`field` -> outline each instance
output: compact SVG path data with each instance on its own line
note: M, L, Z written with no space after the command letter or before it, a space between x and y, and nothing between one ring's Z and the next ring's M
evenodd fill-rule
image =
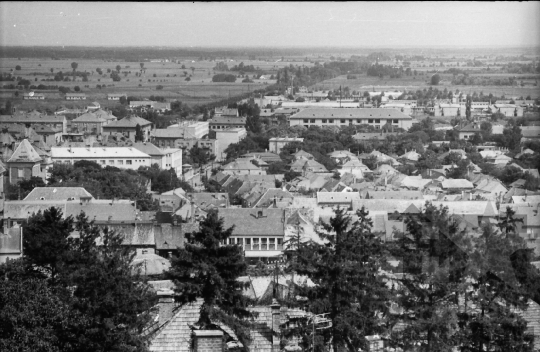
M414 91L431 87L429 83L431 74L426 74L419 76L404 76L401 78L390 78L386 77L382 79L364 75L356 75L358 79L349 79L344 75L318 83L315 87L322 90L339 89L340 86L347 87L352 91L379 91L383 90L390 91ZM453 92L457 90L465 94L482 91L485 96L491 93L495 96L516 97L525 97L529 96L533 99L540 97L540 87L528 86L523 87L513 86L481 86L453 85L450 83L452 79L452 75L441 74L441 83L437 86L433 86L440 90L446 89ZM530 74L522 76L532 76ZM520 75L511 75L518 77Z
M237 78L236 83L212 83L216 62L191 60L187 60L176 62L145 62L143 74L139 78L135 74L140 72L141 68L139 63L79 59L65 60L13 58L9 59L0 59L0 72L7 73L12 69L14 75L30 80L32 85L55 85L69 87L73 92L76 85L88 96L86 102L97 101L104 106L111 105L106 99L108 93L121 93L142 98L147 98L152 95L164 96L169 101L176 99L189 105L202 104L256 90L275 83L275 80L261 80L253 79L254 83L242 83L242 78ZM21 97L15 98L14 94L15 90L0 89L0 105L4 104L5 99L11 99L23 109L48 107L52 108L62 105L84 105L84 102L76 103L64 100L62 95L57 91L45 91L46 101L23 101ZM245 65L252 65L270 74L277 72L278 68L289 65L291 62L273 61L227 60L229 69L243 61ZM77 77L75 82L42 81L42 79L53 79L56 72L61 71L66 74L72 73L71 62L78 62L77 72L88 72L88 82L83 82L81 77ZM113 82L106 69L116 70L117 65L121 65L120 82ZM311 63L298 60L294 64L311 66ZM95 71L99 67L104 72L101 76ZM21 70L14 70L17 65L21 65ZM161 90L156 89L158 85L164 86ZM186 76L190 76L191 81L186 81ZM2 82L2 86L13 82ZM254 73L248 73L251 78ZM103 88L96 88L99 84ZM124 71L128 72L126 77Z

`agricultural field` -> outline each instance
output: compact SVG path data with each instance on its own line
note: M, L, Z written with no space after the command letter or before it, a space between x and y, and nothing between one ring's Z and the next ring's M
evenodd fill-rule
M276 82L267 78L266 80L252 79L254 72L247 73L254 82L250 83L241 83L243 78L239 78L233 83L212 83L212 76L218 72L213 70L217 62L211 61L186 60L175 62L144 62L144 71L138 62L129 62L77 59L63 60L16 58L0 59L0 73L11 73L24 79L28 79L33 85L53 85L69 87L73 93L75 86L79 86L82 92L86 93L87 98L86 102L97 101L105 107L112 103L107 101L107 94L114 93L124 93L129 96L147 98L152 95L164 96L169 101L178 100L189 105L203 104L263 88ZM0 89L0 104L3 105L5 99L11 99L23 109L45 107L54 107L62 105L78 105L74 102L64 100L63 95L56 90L52 91L35 91L46 93L46 101L22 101L22 91L18 97L14 97L15 90ZM252 65L259 68L266 74L275 74L279 68L292 64L311 66L311 62L305 62L299 58L291 62L289 57L286 62L277 59L273 61L249 60L225 60L230 69L241 62L245 65ZM66 77L72 72L71 62L78 62L77 72L88 72L88 82L83 82L81 77L76 77L75 81L66 82L62 81L41 81L48 79L53 79L56 72L62 71ZM115 71L118 64L121 68L120 73L121 81L114 82L107 70ZM103 74L99 75L96 69L102 69ZM227 73L238 75L238 72L228 71ZM21 66L21 70L14 70L17 65ZM13 83L4 81L0 85ZM136 77L136 73L141 73L140 77ZM85 105L81 101L79 105ZM188 75L190 80L186 81Z
M364 74L356 75L357 79L347 79L347 75L343 75L321 82L314 86L314 89L320 90L339 89L340 86L347 87L352 91L379 91L383 90L392 91L401 91L405 90L410 91L432 87L430 84L430 78L432 74L425 73L424 75L412 76L404 76L401 78L391 78L387 77L383 78L368 76ZM454 92L457 90L466 94L481 91L486 95L492 94L496 96L515 97L525 97L529 96L533 99L540 98L540 87L536 86L528 85L524 87L518 86L483 86L451 85L452 75L448 74L441 74L441 82L436 86L432 86L442 90L446 89ZM519 78L520 75L510 75L513 77ZM522 76L530 77L532 74L526 74ZM536 76L540 79L540 75ZM480 76L486 76L485 74Z

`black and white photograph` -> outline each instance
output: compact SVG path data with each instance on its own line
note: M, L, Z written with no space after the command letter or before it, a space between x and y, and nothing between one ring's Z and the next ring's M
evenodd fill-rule
M0 352L540 352L540 23L540 1L310 1L206 2L94 1L0 1Z

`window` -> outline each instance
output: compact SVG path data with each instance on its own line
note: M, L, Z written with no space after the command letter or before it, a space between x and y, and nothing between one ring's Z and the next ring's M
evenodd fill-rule
M112 165L114 165L114 160L109 160L109 164Z
M277 239L273 238L270 238L269 241L269 250L275 250L275 240Z
M251 240L250 238L246 238L245 240L245 244L244 249L247 250L251 250Z
M18 171L18 177L20 178L24 177L24 170L23 168L19 168Z
M376 119L375 122L376 123L380 123L380 119Z
M315 119L311 119L310 121L311 123L315 123L317 121Z
M106 163L105 160L100 160L100 164L104 164L103 165Z
M132 160L126 160L126 165L132 165Z
M373 119L368 119L368 123L373 123Z
M341 119L340 122L342 123L346 123L346 120L345 119Z
M322 119L322 123L326 123L328 121L326 119Z
M277 240L277 250L282 250L283 248L283 239L279 238Z
M243 247L243 238L237 238L237 242L236 243L238 246Z
M229 238L228 240L228 244L230 245L234 245L235 243L235 239L233 238Z
M395 119L393 121L394 124L398 124L399 120Z
M253 241L253 246L252 250L258 251L259 249L259 240L258 238L254 238Z
M123 165L123 160L118 160L118 164L121 165Z
M307 119L303 119L304 124L305 123L308 123L310 121Z
M328 121L329 123L333 123L334 121L334 119L329 119Z
M268 245L267 243L268 239L266 238L262 238L261 241L261 250L268 250Z

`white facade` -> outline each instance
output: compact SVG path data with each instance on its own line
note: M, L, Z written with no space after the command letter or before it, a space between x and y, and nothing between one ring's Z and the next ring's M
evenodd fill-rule
M226 158L225 151L230 144L237 143L243 139L247 136L247 132L245 128L229 128L231 129L220 130L216 130L217 148L216 161L223 160Z
M183 129L184 137L186 139L193 138L200 139L209 134L209 121L186 121L178 124L175 124L167 127L167 129Z
M51 158L53 163L61 163L72 164L77 161L84 160L93 161L103 166L111 166L124 169L131 169L136 170L141 166L151 166L152 159L149 155L131 147L109 147L105 148L93 147L89 148L51 147Z
M164 154L164 160L162 168L167 169L173 169L179 178L182 174L182 149L176 148L167 148L163 150Z

